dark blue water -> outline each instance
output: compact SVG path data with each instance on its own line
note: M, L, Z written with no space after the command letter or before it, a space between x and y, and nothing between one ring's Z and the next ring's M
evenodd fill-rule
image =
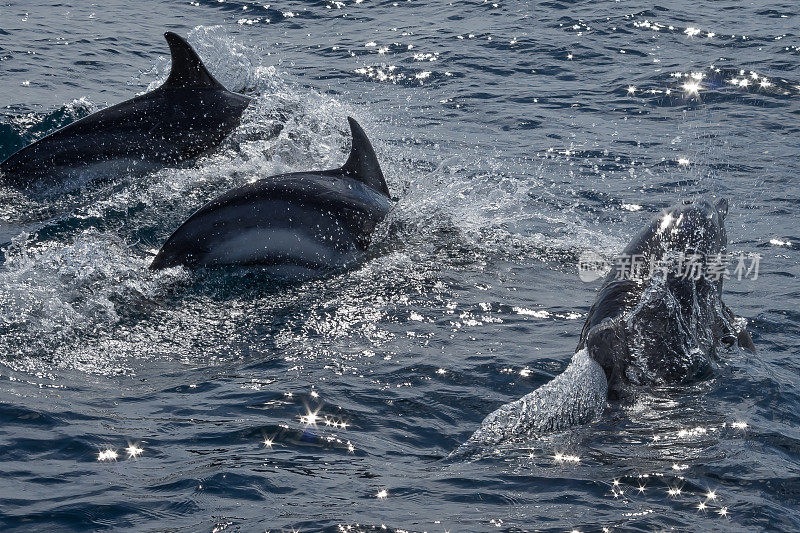
M314 1L308 2L21 2L6 0L0 8L0 158L76 118L159 85L170 69L164 30L186 34L215 76L229 88L257 97L237 131L217 151L185 169L165 169L143 176L113 175L80 189L28 195L0 188L0 524L8 531L77 531L111 529L153 531L366 530L399 529L415 531L800 530L800 268L800 140L800 19L795 2L537 2ZM759 278L728 281L725 302L748 320L758 352L727 351L710 380L643 392L632 406L609 406L599 422L469 462L440 460L467 438L487 413L545 383L567 365L599 283L581 283L576 258L585 249L612 255L660 208L692 195L727 196L730 249L761 255ZM338 167L348 153L347 114L358 118L373 141L398 205L378 231L372 256L352 271L324 280L280 284L257 270L238 269L192 274L178 269L155 273L146 269L155 250L188 214L221 191L271 173Z

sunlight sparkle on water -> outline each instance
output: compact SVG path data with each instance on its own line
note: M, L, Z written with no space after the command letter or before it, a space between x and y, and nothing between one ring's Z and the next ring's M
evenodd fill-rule
M129 458L135 458L142 454L143 453L143 449L134 444L131 444L125 449L127 453Z
M347 429L348 424L346 423L347 422L334 420L327 417L325 417L325 425L327 426L331 426L335 428Z
M686 438L699 436L707 433L707 429L699 426L695 428L684 428L678 431L677 436L680 438Z
M386 489L381 489L376 495L377 498L380 499L385 499L388 497L388 493Z
M305 415L300 415L300 421L307 425L312 425L316 426L316 424L319 419L318 411L313 412L309 410L309 412Z
M554 461L558 463L562 463L567 462L576 463L580 462L580 457L575 455L566 455L559 452L554 455Z
M110 449L99 451L97 461L109 461L118 459L118 454L116 450Z
M687 96L697 96L701 88L699 83L696 81L688 81L683 84L682 88Z

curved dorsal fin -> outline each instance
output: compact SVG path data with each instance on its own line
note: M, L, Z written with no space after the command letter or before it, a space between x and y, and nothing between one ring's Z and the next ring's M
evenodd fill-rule
M348 117L352 138L352 145L350 154L348 159L341 169L344 173L389 197L389 191L373 148L364 131L361 127L352 117Z
M169 44L171 55L171 70L168 78L162 86L173 88L224 88L209 72L198 55L184 39L175 33L167 32L163 35Z
M725 219L728 211L728 206L729 206L727 198L719 198L715 204L715 207L719 214L722 219Z

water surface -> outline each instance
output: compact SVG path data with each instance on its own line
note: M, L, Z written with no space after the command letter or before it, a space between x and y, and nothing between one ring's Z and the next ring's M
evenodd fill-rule
M34 196L0 188L0 521L8 531L128 529L148 531L404 529L413 531L626 530L800 530L800 313L798 309L800 47L797 9L793 2L588 2L289 1L105 2L11 2L3 4L0 40L0 158L65 124L158 85L170 71L165 29L187 35L215 76L229 88L257 98L234 134L218 150L189 166L138 176L116 174L76 190L54 189ZM599 283L581 283L575 265L582 250L618 253L650 216L683 197L727 196L730 249L762 255L759 277L727 282L725 301L749 321L758 353L726 352L709 381L643 392L632 407L611 406L596 424L506 449L474 463L441 461L476 429L486 414L548 381L567 365ZM269 173L338 167L349 149L346 115L356 116L370 136L398 205L377 232L372 254L351 271L325 280L281 283L254 269L148 272L153 253L185 217L216 194Z

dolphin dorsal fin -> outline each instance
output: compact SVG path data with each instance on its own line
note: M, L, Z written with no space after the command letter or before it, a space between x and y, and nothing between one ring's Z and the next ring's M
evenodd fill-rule
M172 32L167 32L163 35L169 44L171 55L171 70L168 78L162 86L170 88L224 88L209 72L198 55L185 39Z
M724 219L726 218L729 206L727 198L721 198L715 203L715 207L721 218Z
M340 170L352 178L363 183L388 197L390 196L388 188L373 148L364 131L361 127L352 117L348 117L351 130L352 140L351 152L347 161Z

